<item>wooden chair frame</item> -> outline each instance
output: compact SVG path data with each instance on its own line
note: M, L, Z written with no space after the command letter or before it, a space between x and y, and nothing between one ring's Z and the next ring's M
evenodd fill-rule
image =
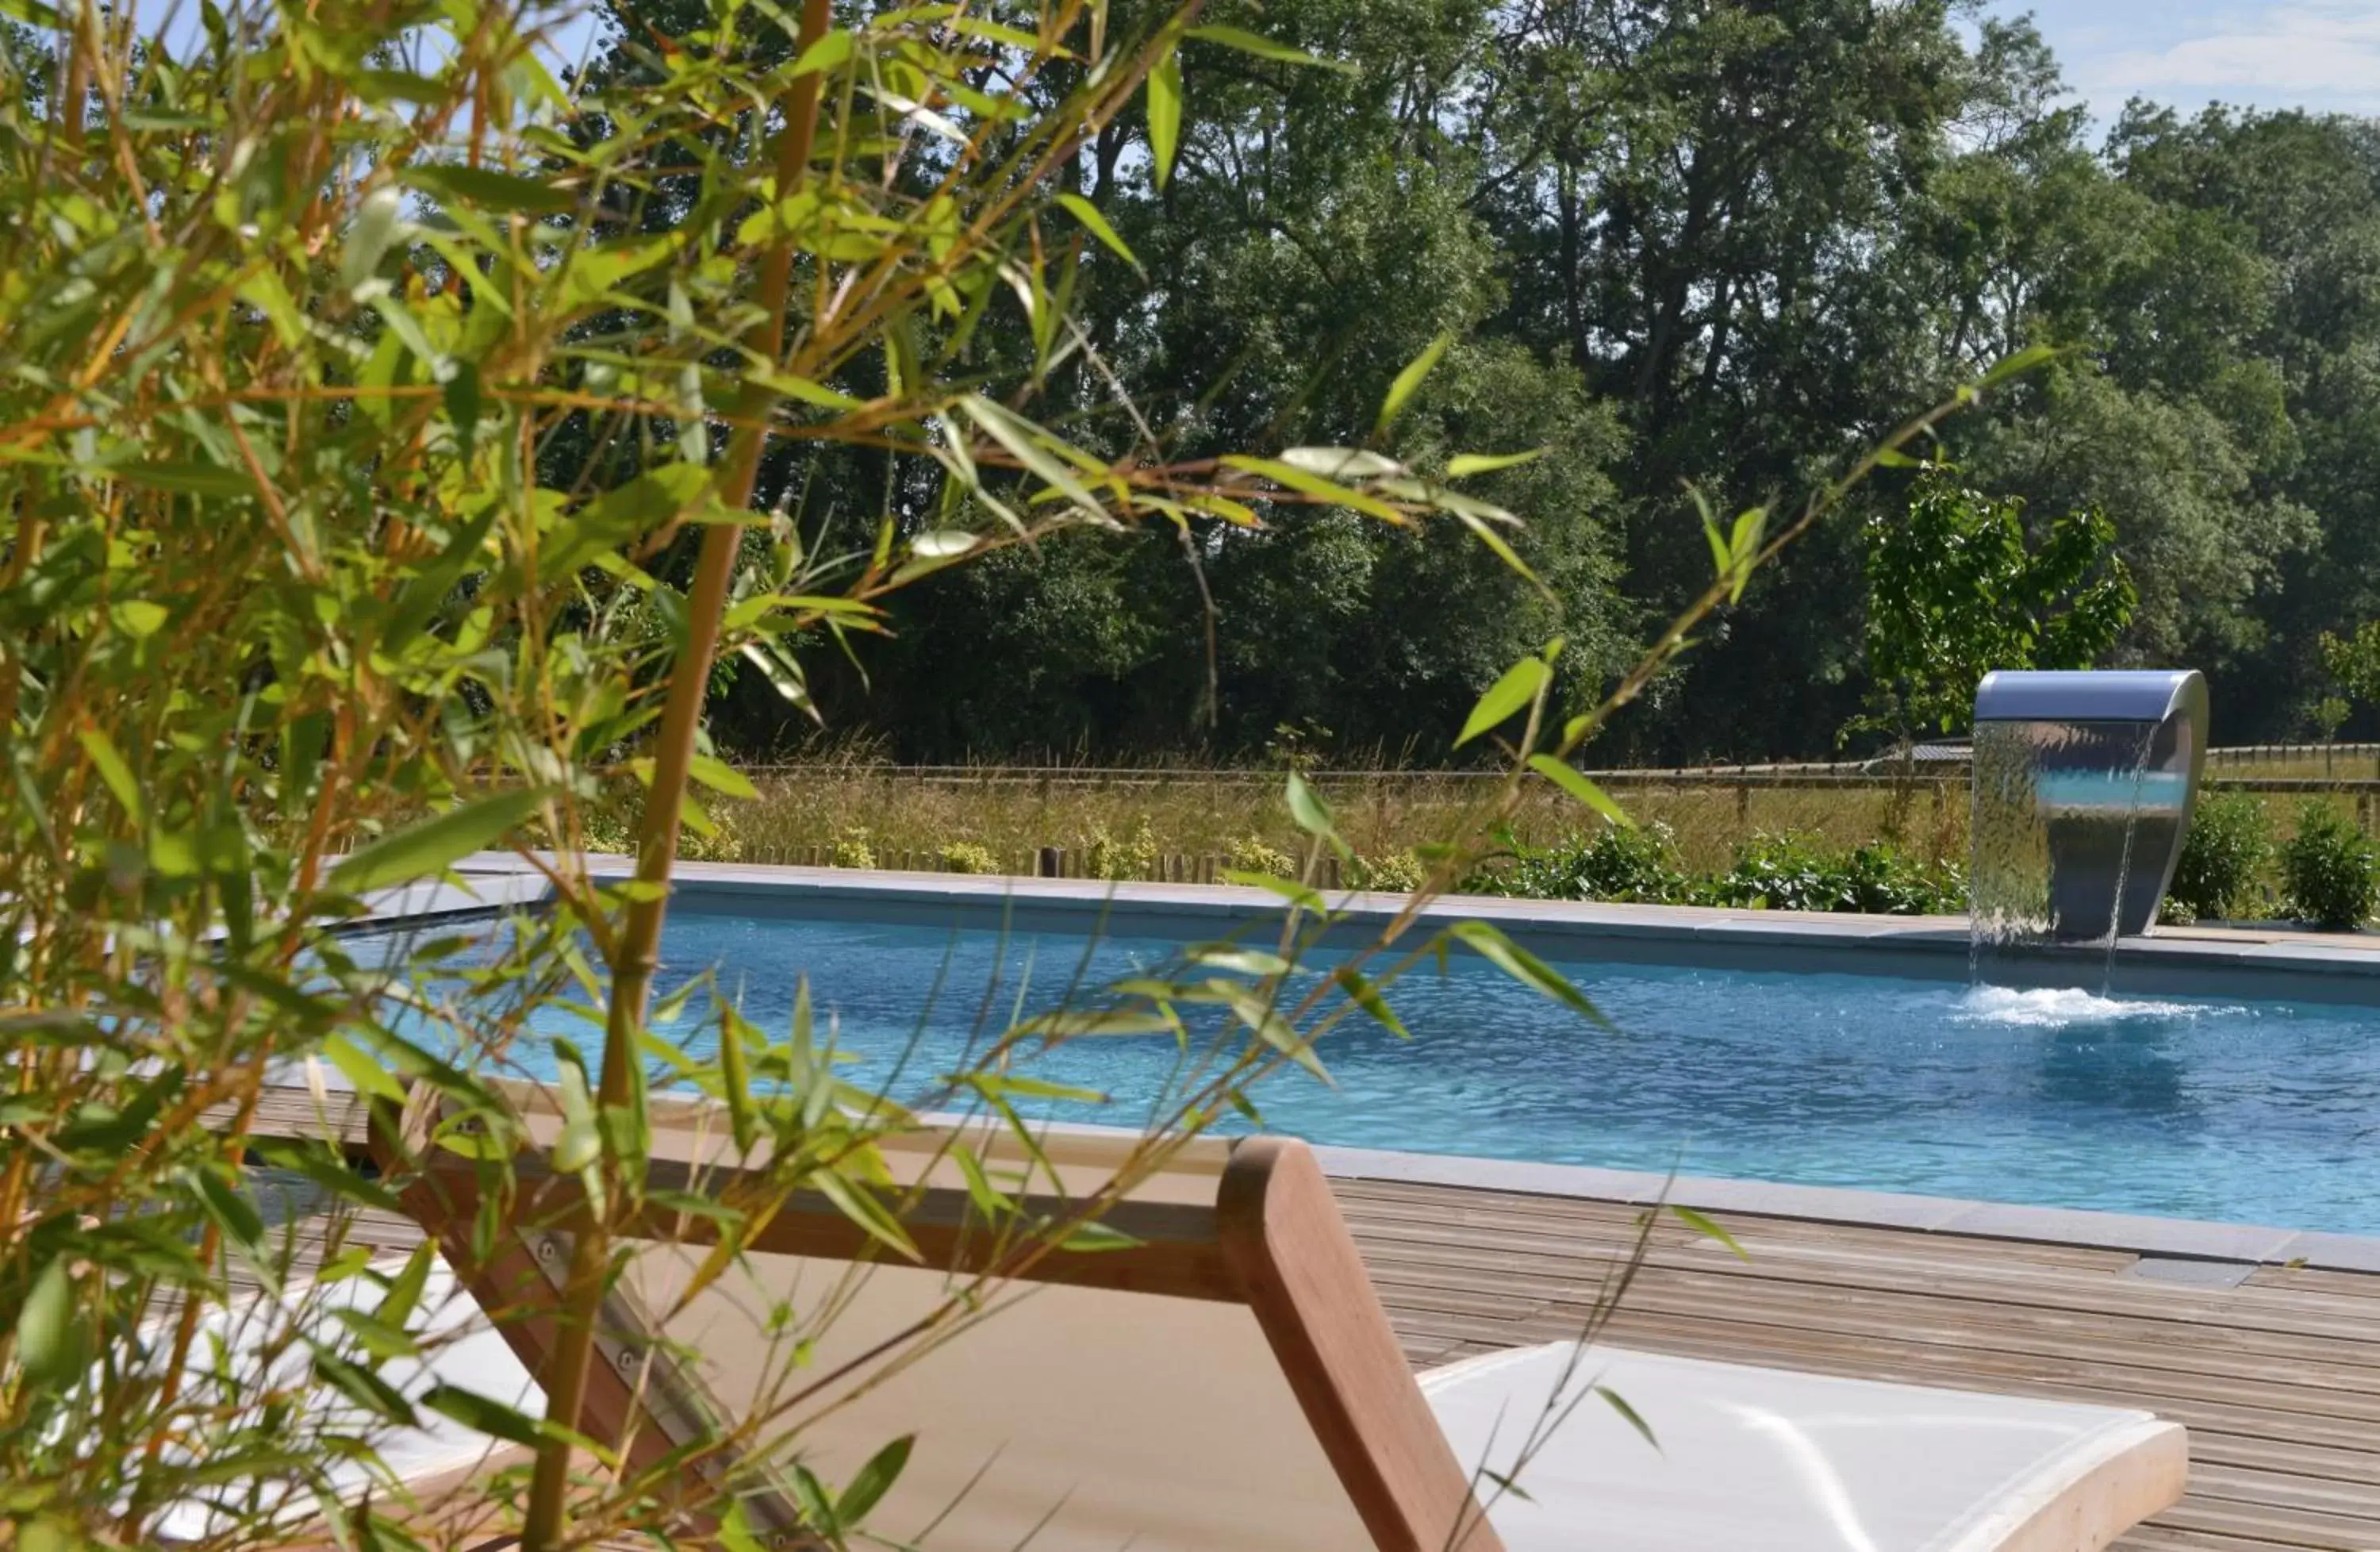
M1015 1279L1245 1304L1254 1316L1299 1407L1378 1552L1502 1552L1502 1546L1411 1372L1318 1161L1301 1141L1258 1136L1233 1145L1212 1204L1119 1201L1099 1214L1099 1221L1136 1242L1124 1249L1042 1251ZM422 1134L384 1110L375 1114L370 1150L385 1173L403 1181L401 1196L532 1376L541 1373L555 1346L571 1237L591 1222L583 1187L526 1158L515 1162L510 1200L483 1215L481 1172L469 1159L413 1145ZM651 1472L702 1438L714 1412L694 1380L659 1355L648 1320L623 1291L607 1301L577 1431L618 1452L625 1470ZM964 1189L927 1186L905 1194L902 1221L927 1268L953 1274L986 1270L1002 1248ZM743 1242L751 1252L855 1262L885 1261L883 1247L822 1194L794 1192ZM696 1245L717 1242L716 1228L706 1219L650 1207L613 1231L626 1237ZM655 1158L649 1190L701 1190L738 1172L731 1167ZM1081 1209L1055 1197L1028 1197L1019 1205L1026 1217ZM791 1510L778 1505L773 1530L795 1530ZM998 1320L962 1340L998 1341Z

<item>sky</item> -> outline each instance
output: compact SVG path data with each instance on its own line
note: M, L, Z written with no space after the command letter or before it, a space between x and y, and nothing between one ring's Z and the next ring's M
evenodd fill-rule
M2103 125L2112 120L2130 96L2139 95L2191 112L2217 101L2239 105L2380 115L2380 0L1989 0L1990 12L2010 18L2030 12L2063 67L2067 80Z

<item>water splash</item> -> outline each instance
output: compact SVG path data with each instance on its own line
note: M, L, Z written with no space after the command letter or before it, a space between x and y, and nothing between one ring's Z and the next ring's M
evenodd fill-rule
M2130 998L2117 999L2073 988L2019 988L1984 984L1972 987L1958 1000L1953 1016L1960 1022L1978 1025L2055 1029L2148 1020L2196 1019L2206 1016L2240 1017L2249 1011L2241 1007Z

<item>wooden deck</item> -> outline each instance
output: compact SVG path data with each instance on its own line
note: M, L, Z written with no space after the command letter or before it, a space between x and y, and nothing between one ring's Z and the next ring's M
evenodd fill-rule
M2140 1406L2188 1426L2193 1462L2189 1497L2118 1545L2131 1552L2266 1552L2270 1548L2380 1549L2380 1276L2266 1267L2237 1287L2195 1286L2137 1277L2129 1253L1719 1214L1746 1256L1676 1223L1658 1228L1650 1260L1621 1299L1606 1340L1638 1348L1808 1371ZM1573 1336L1635 1235L1636 1209L1615 1205L1432 1186L1340 1181L1342 1205L1410 1359L1419 1368L1500 1347Z
M1719 1213L1745 1256L1673 1220L1656 1227L1649 1260L1621 1299L1606 1339L1639 1348L1802 1370L2145 1407L2188 1426L2193 1461L2190 1497L2119 1545L2129 1552L2271 1552L2274 1548L2380 1549L2380 1276L2265 1267L2234 1288L2142 1278L2130 1253ZM1343 1209L1411 1362L1422 1368L1496 1348L1574 1336L1636 1240L1638 1210L1618 1204L1345 1179L1335 1183ZM369 1215L353 1229L355 1239L401 1249L419 1239L410 1221Z

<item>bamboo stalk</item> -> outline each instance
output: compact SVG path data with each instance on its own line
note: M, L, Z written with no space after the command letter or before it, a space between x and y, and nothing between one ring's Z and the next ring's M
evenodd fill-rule
M705 527L689 602L688 639L673 670L638 847L637 879L655 887L630 902L611 969L612 987L597 1103L607 1110L630 1102L632 1049L646 1015L666 910L666 887L677 857L681 812L725 601L743 531L730 525ZM548 1399L548 1416L578 1432L594 1337L611 1257L611 1236L600 1220L577 1238L552 1360L540 1378ZM525 1552L559 1552L571 1453L567 1440L548 1436L538 1446L521 1545ZM814 146L820 74L798 76L789 90L776 156L776 195L785 199L807 179ZM718 495L731 512L749 506L777 395L763 388L731 444ZM772 362L783 354L795 242L790 233L767 250L756 291L767 311L748 338L753 347ZM796 40L796 58L825 34L832 24L831 0L804 0ZM600 1167L614 1179L606 1199L618 1203L617 1162L607 1143Z

